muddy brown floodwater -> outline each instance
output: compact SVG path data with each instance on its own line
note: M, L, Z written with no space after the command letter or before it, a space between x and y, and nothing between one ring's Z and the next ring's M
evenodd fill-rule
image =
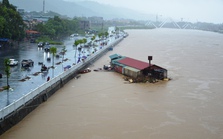
M26 117L18 124L9 130L0 137L2 139L84 139L218 139L223 138L223 88L222 84L223 80L223 34L193 30L167 29L156 29L152 30L127 30L129 36L116 46L113 51L110 51L100 59L91 65L91 69L101 68L110 61L109 56L115 53L141 60L146 62L149 55L153 56L152 63L168 69L168 76L173 79L170 81L163 81L153 84L148 83L130 84L124 81L121 74L113 72L91 72L83 75L78 79L73 79L44 103Z

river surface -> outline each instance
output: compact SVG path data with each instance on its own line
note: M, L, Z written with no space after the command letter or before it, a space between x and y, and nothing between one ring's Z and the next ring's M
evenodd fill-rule
M131 84L123 80L122 75L114 72L92 72L81 76L81 78L72 80L30 114L26 117L18 124L1 136L1 139L40 139L47 139L51 138L58 139L64 138L69 139L167 139L219 139L223 138L223 88L222 84L223 80L223 34L193 30L167 29L155 29L153 30L127 30L129 36L116 46L113 51L110 51L92 65L92 69L100 67L110 61L109 56L116 53L144 61L148 61L148 56L153 56L152 63L160 66L168 70L168 76L173 80L167 81L162 81L153 84L147 83Z
M6 80L6 76L4 70L5 69L4 64L4 58L14 59L19 61L19 65L10 67L10 71L11 73L9 79L9 84L11 88L8 93L5 89L5 91L0 92L0 109L12 103L23 96L47 81L47 77L53 78L63 72L65 67L69 65L71 66L78 62L78 58L82 58L84 56L88 57L95 49L99 51L101 47L100 42L94 42L98 46L89 48L83 47L80 51L75 47L73 46L75 39L83 39L83 36L73 37L64 40L63 45L54 45L57 49L57 53L61 52L65 45L67 51L63 57L61 54L59 58L54 57L54 65L55 69L50 68L48 72L43 72L37 75L34 74L41 71L41 66L38 62L41 62L48 67L50 67L53 65L53 61L52 54L44 50L44 47L38 47L36 43L22 42L24 43L19 44L19 47L13 47L9 49L0 50L0 73L3 74L3 78L0 78L0 87L7 86ZM34 61L34 66L26 69L21 66L21 61L25 59L30 59ZM107 38L108 44L116 39L113 37ZM27 77L31 78L25 81L19 81ZM47 62L47 58L51 58L51 60ZM56 63L63 62L64 63L58 64ZM65 62L63 59L67 59ZM86 38L89 40L91 38Z

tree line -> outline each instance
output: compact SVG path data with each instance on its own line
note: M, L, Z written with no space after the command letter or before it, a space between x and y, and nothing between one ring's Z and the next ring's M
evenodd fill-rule
M11 4L10 4L8 0L2 0L2 2L0 2L0 38L7 38L12 40L19 41L23 39L25 35L24 29L25 27L25 23L24 25L23 20L19 13L17 12L16 7Z
M69 19L62 19L58 16L54 16L54 18L50 18L46 23L40 23L35 26L34 29L35 30L41 33L41 35L48 38L52 40L56 40L61 39L70 35L71 34L75 33L73 32L78 32L80 31L79 24L79 20L77 19L67 20Z
M15 41L20 41L24 39L26 35L25 31L28 27L24 24L23 20L20 14L16 9L15 5L10 4L8 0L3 0L0 4L0 38L6 38ZM41 36L48 38L52 40L56 39L57 40L61 38L63 38L75 32L80 32L81 30L79 27L79 19L75 19L69 20L71 19L62 19L58 16L53 16L55 17L51 18L46 22L38 23L35 27L34 25L33 30L40 32Z

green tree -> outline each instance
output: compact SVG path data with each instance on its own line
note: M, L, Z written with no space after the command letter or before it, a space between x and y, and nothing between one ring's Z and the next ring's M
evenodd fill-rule
M79 21L76 19L71 20L63 19L59 18L59 16L55 16L55 17L50 19L44 24L39 24L35 27L37 31L41 32L41 34L47 36L52 39L57 39L62 38L79 31Z
M51 47L50 50L50 54L51 52L53 61L52 63L52 68L54 68L54 58L57 52L57 48L55 47Z
M77 63L76 59L77 55L76 57L77 54L77 51L78 45L82 43L82 40L75 40L74 45L76 46L75 53L75 65Z
M74 44L76 47L80 44L80 40L75 40Z
M94 45L94 41L96 37L95 34L91 39L92 45Z
M10 5L8 0L2 0L2 4L6 6L6 7L10 7L8 6Z
M4 24L5 26L6 22L4 18L5 17L0 16L0 34L3 34L4 28Z
M105 34L103 33L99 33L98 36L100 38Z
M87 41L87 39L85 38L83 38L82 43L84 43L84 45Z
M9 83L9 78L11 73L10 72L10 65L9 67L10 60L7 58L5 59L4 60L5 72L7 81L5 82L7 82L7 86L6 89L8 90L10 88Z
M15 6L9 4L8 0L3 0L2 3L0 3L0 37L8 38L14 40L19 41L24 38L25 34L24 30L25 26L25 24L23 22L22 18L18 12L16 10Z
M63 46L62 51L62 56L63 54L62 61L63 63L64 60L64 56L67 50L66 51L66 46Z
M105 37L108 37L109 33L107 32L104 33Z

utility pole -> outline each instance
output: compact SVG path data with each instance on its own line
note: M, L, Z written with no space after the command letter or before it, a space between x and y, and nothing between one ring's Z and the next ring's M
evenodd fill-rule
M43 0L43 13L45 13L45 0Z
M102 33L103 31L104 24L102 20L102 22Z

